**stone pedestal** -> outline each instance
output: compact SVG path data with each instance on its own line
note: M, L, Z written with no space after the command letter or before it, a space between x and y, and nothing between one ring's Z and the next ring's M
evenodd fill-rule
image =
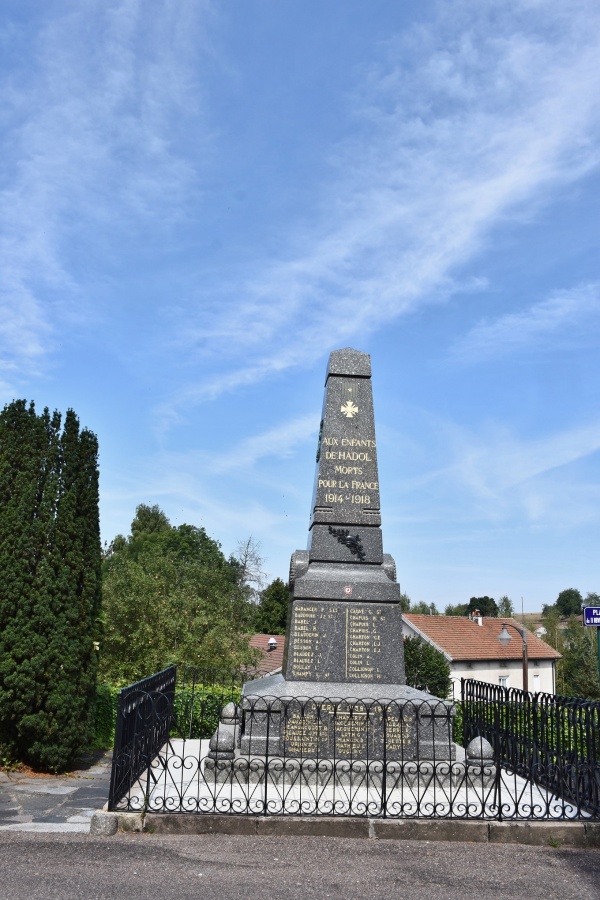
M445 760L454 758L454 745L451 739L452 710L451 705L431 695L410 687L389 684L301 682L288 681L281 675L273 675L245 684L242 698L239 748L242 755L270 754L278 756L320 759L341 758L352 760L376 760L405 761L423 758Z

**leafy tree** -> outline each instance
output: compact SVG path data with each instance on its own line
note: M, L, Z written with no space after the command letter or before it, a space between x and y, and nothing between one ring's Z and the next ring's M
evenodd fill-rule
M502 617L512 617L515 612L514 606L511 600L507 595L503 595L500 599L498 605L498 615Z
M407 593L402 592L400 595L400 607L402 613L409 613L411 606L411 602L410 598Z
M232 668L254 661L246 639L253 628L254 605L250 602L240 581L239 561L225 558L218 543L209 537L204 529L185 524L174 528L158 507L142 507L137 509L130 537L113 541L113 551L103 564L105 630L100 665L103 678L112 683L124 683L137 680L171 663L217 668Z
M149 506L145 504L140 504L136 509L136 515L131 524L131 533L133 538L139 537L143 534L152 534L170 531L170 524L168 518L158 505Z
M471 597L468 605L467 606L467 614L471 614L477 610L485 617L498 617L498 607L494 599L486 595L482 597Z
M34 404L19 400L7 405L0 415L0 651L0 740L4 755L22 760L39 769L61 771L92 741L101 594L98 498L97 439L88 429L81 430L75 412L68 410L62 430L60 413L36 415Z
M588 592L585 599L583 605L587 607L595 607L600 606L600 594L593 592Z
M260 593L260 601L256 611L256 627L259 632L265 634L284 634L286 629L289 600L289 587L278 577L265 589Z
M580 615L583 604L583 598L579 590L573 588L569 588L560 592L555 603L557 609L561 616L566 617L572 615Z
M436 607L435 603L428 604L424 601L419 602L411 605L410 609L410 613L426 615L432 615L436 616L440 614Z
M413 603L407 593L401 593L400 598L400 607L402 613L410 613L426 615L440 615L435 603L428 604L424 601L420 601L417 603Z
M261 545L251 536L238 543L235 556L230 557L229 563L236 569L238 583L248 599L255 603L259 602L260 593L265 583L265 574L263 570L263 559L261 555Z
M595 629L583 627L573 616L566 625L556 605L546 606L542 621L546 631L544 640L562 654L562 659L557 661L557 694L580 697L586 699L600 699L600 690L598 685L597 652Z
M596 700L600 698L600 686L598 680L596 637L594 633L597 629L582 626L573 616L563 634L563 665L564 693L570 696Z
M408 685L427 692L444 699L449 696L451 688L450 666L443 654L430 644L418 637L404 639L404 651L406 680Z
M468 604L460 604L452 605L450 604L446 606L444 614L447 616L466 616L468 613Z
M556 665L556 691L560 694L564 694L564 674L563 670L565 647L564 634L561 622L561 618L555 605L544 605L542 612L542 623L547 633L543 637L544 641L563 655L562 659L557 660Z

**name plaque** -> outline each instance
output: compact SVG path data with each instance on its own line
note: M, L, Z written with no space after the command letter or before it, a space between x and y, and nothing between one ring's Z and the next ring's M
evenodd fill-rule
M386 704L376 701L370 704L337 702L293 701L286 706L282 720L282 740L284 756L361 759L387 759L393 761L412 758L414 754L416 724L416 711L410 703L403 706L393 702Z
M392 684L397 682L402 661L402 633L401 612L399 606L380 603L349 603L326 601L296 600L293 605L287 668L287 678L294 681L361 682Z

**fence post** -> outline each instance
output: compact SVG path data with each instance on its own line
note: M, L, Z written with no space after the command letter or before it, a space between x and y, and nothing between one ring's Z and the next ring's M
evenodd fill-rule
M389 705L387 704L382 707L383 715L382 714L383 729L383 751L381 793L381 803L382 817L387 819L387 719L389 711ZM400 711L400 720L402 724L402 729L401 733L404 734L404 724L402 720L402 711Z
M269 761L269 741L270 737L271 711L271 705L267 698L266 703L266 730L265 753L264 784L263 811L263 815L267 816L268 800L268 783Z

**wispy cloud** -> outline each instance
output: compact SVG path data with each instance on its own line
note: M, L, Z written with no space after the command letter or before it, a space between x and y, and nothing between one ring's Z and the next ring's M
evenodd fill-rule
M296 418L281 424L261 434L252 436L240 442L238 446L229 452L214 459L209 463L209 470L215 473L221 473L241 468L250 468L259 460L273 456L281 457L292 456L296 451L299 444L303 444L310 438L316 435L318 423L314 414Z
M444 433L451 446L454 460L443 474L447 481L462 486L485 517L491 519L507 518L516 512L520 518L523 514L531 521L547 524L583 522L598 517L597 499L600 494L600 488L579 469L571 468L583 464L600 451L600 421L531 440L516 437L505 428L488 429L486 433L478 435L452 426Z
M554 292L549 298L521 311L501 316L494 320L482 321L451 349L451 358L466 363L475 363L525 349L531 351L540 347L590 339L590 328L595 323L596 342L599 333L600 315L600 283L588 283L566 290Z
M192 388L185 400L204 399L322 354L377 329L425 303L436 302L461 286L460 268L484 247L493 228L511 218L530 218L563 186L585 176L599 164L600 12L592 1L569 7L516 0L503 5L462 3L439 6L437 18L389 41L384 61L369 72L352 102L356 115L353 136L330 156L329 186L319 196L321 210L310 226L292 236L294 249L286 258L263 265L243 286L231 287L232 300L187 323L184 342L201 353L218 351L234 359L243 347L247 364ZM294 333L294 348L285 337Z
M89 245L105 242L108 235L135 229L142 219L168 223L175 215L184 190L192 186L192 166L171 148L180 120L189 118L192 99L200 96L191 83L192 61L199 36L198 20L208 3L125 0L109 4L96 0L83 0L57 18L55 9L38 12L37 33L28 37L35 45L34 63L21 82L8 76L0 86L4 131L0 167L0 355L27 373L38 371L48 353L59 343L59 324L80 325L95 313L78 288L77 268L70 257L71 244L79 242L89 259Z

